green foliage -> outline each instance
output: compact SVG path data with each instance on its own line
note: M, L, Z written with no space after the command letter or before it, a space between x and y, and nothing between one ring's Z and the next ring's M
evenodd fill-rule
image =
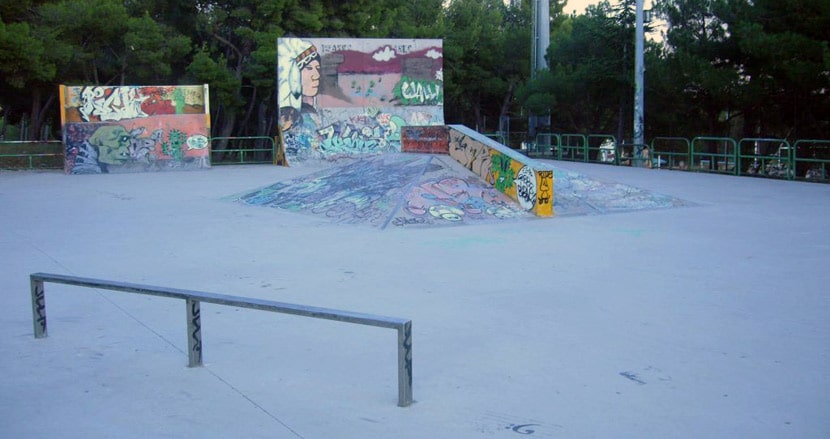
M11 127L25 117L27 129L40 134L39 126L57 118L57 84L145 84L209 83L216 132L225 135L276 135L276 112L274 108L276 39L286 36L310 37L442 38L444 42L444 106L447 123L462 123L491 132L503 116L518 121L530 114L551 114L554 131L606 133L622 129L630 132L633 88L633 0L593 5L582 15L565 14L566 0L550 0L552 36L548 56L549 70L531 74L531 1L473 0L207 0L21 0L0 2L0 104ZM650 42L646 48L646 131L652 135L746 135L771 137L830 138L830 2L823 0L654 0L657 13L667 24L662 42Z
M830 72L829 41L830 3L820 0L655 0L657 15L668 23L664 41L646 44L646 130L654 135L693 136L697 135L758 136L801 138L826 138L830 136ZM613 132L615 122L630 134L630 105L633 75L633 0L625 0L615 7L606 2L590 7L585 15L569 17L554 28L549 55L551 73L540 75L520 88L517 98L525 108L535 112L551 109L554 130L562 132Z
M241 82L227 66L227 62L221 54L218 60L215 60L208 51L203 48L194 55L192 63L188 66L187 71L194 82L210 84L210 88L211 98L216 100L226 106L233 107L243 104L238 95Z

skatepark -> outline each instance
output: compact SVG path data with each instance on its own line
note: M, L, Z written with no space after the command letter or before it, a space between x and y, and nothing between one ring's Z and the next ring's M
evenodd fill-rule
M826 367L830 358L826 261L830 243L826 220L830 211L830 186L811 183L549 161L565 194L568 183L593 188L595 201L639 193L627 209L587 208L575 202L550 218L527 216L438 227L378 227L370 222L332 220L327 216L242 203L238 196L326 171L329 165L215 167L200 171L68 176L58 171L0 172L0 242L3 312L0 318L0 437L135 438L180 437L226 438L507 437L720 437L821 438L830 434L830 379ZM412 405L397 407L397 357L393 330L208 304L201 307L204 366L189 368L185 304L179 300L47 283L48 338L34 338L29 274L43 272L187 289L412 319ZM666 206L642 205L643 200L671 200Z
M830 436L830 332L828 286L830 185L572 162L532 160L465 127L443 125L443 51L440 40L279 39L277 91L285 165L213 166L208 86L61 86L64 170L0 171L0 300L0 438L515 438L825 438ZM94 279L84 284L36 283L43 279Z

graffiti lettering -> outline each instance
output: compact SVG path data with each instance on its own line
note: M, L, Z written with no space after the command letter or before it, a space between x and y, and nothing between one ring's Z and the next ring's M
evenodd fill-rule
M392 222L393 225L400 227L410 225L419 225L428 224L428 220L426 218L418 217L412 218L400 217L396 217Z
M332 53L336 52L352 50L352 44L320 44L319 46L321 53Z
M516 187L517 194L517 198L521 206L527 210L529 210L533 208L536 201L537 191L537 186L535 173L531 167L523 166L514 182Z
M538 192L537 197L537 205L544 205L552 203L552 197L553 197L550 184L552 180L553 176L553 171L537 171L539 177L541 182Z
M398 45L393 45L391 46L397 53L404 54L411 52L413 48L413 45L409 44L396 44Z
M334 125L329 126L318 131L323 138L320 147L323 152L328 153L365 153L379 150L380 143L377 139L374 132L371 128L365 127L361 130L357 130L346 123L339 134Z
M518 425L512 424L505 428L517 433L525 435L529 435L535 433L535 430L528 428L535 426L541 426L538 424L522 424Z
M493 175L491 169L491 158L488 149L482 144L471 139L464 135L451 130L450 132L449 151L451 156L461 164L482 178L489 183L494 184Z
M443 103L443 88L441 84L435 82L411 79L404 76L395 89L396 95L403 105L437 105Z
M149 98L143 96L138 88L132 87L85 87L81 94L82 105L79 109L84 121L90 122L92 116L96 116L102 121L119 121L125 119L149 117L142 109L142 103Z

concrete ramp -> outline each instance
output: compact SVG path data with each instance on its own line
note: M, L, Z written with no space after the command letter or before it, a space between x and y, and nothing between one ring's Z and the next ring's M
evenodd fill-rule
M274 184L238 197L238 201L250 205L265 206L325 217L337 223L352 224L369 224L378 228L395 227L442 226L510 220L535 216L448 155L408 154L384 154L361 159L349 160L346 164L334 166L303 177Z
M644 210L672 208L691 205L691 203L681 199L616 182L605 181L591 177L585 174L555 166L554 171L554 179L556 183L556 194L554 198L554 209L557 216L591 215Z
M620 183L601 181L580 173L556 167L547 162L531 159L463 126L405 127L402 133L402 152L341 159L340 163L303 177L277 183L237 197L238 201L251 205L265 206L326 217L334 222L348 224L369 224L379 228L453 225L538 217L581 215L676 207L687 204L681 200Z

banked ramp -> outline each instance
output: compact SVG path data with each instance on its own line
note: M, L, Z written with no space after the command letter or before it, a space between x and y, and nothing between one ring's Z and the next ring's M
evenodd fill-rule
M388 227L422 227L455 225L546 217L596 214L676 207L688 204L682 200L619 183L601 181L582 174L529 158L466 127L452 125L427 127L406 127L402 132L402 153L389 153L371 156L341 157L324 169L302 177L280 182L235 197L237 201L249 205L264 206L325 217L334 222L346 224L367 224L384 229Z
M352 224L368 224L379 228L452 225L535 217L517 203L450 157L445 155L400 153L391 153L356 159L347 159L344 164L336 165L299 178L277 183L240 196L237 200L248 205L264 206L325 217L337 223Z

